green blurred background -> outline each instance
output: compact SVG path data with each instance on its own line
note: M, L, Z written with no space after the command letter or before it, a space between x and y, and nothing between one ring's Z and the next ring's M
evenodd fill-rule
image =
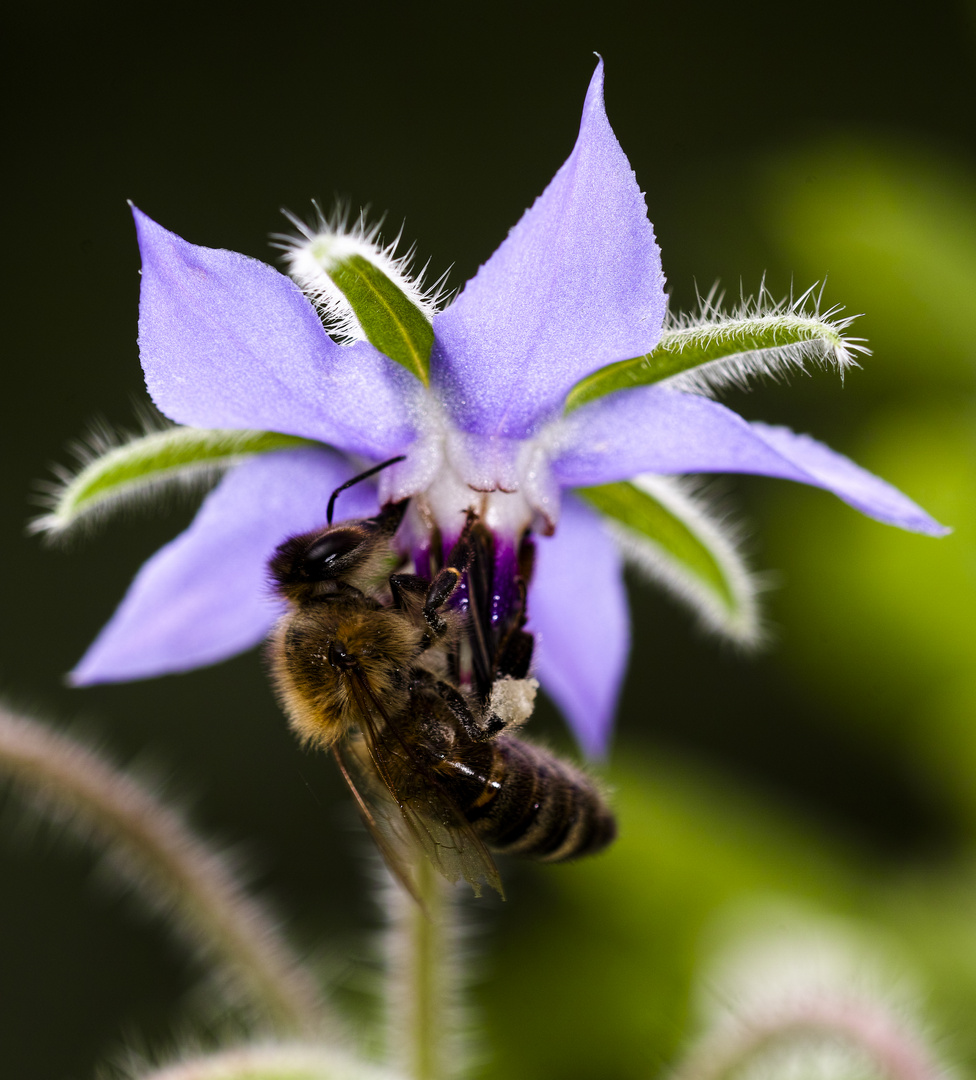
M191 241L271 258L265 237L283 226L278 210L342 196L382 213L457 287L489 255L571 150L595 49L606 57L608 114L646 192L677 310L720 278L733 298L765 282L777 296L827 278L824 300L856 313L875 354L845 380L823 373L725 398L746 415L809 431L895 483L957 531L943 542L907 535L866 520L824 493L773 481L723 477L716 487L750 524L753 565L776 574L767 602L773 642L762 656L745 658L695 632L687 613L644 587L634 588L635 654L608 774L616 788L623 837L609 856L573 868L504 867L510 901L480 905L483 1004L490 1052L483 1075L568 1080L652 1077L674 1058L689 1030L693 982L714 922L731 905L774 895L847 917L896 943L928 992L933 1031L956 1059L976 1065L976 418L976 130L973 10L960 4L749 4L691 4L275 5L260 13L224 5L24 8L5 17L6 388L3 425L3 643L0 690L14 704L96 736L122 760L164 775L206 832L246 845L259 885L273 893L303 946L318 950L354 1005L369 979L347 959L371 955L365 847L329 763L297 751L273 702L256 652L204 672L125 686L69 691L61 680L113 609L140 562L190 520L190 504L116 523L63 551L23 537L32 485L96 416L125 426L144 394L135 345L139 263L126 198ZM31 826L8 797L0 824L0 1053L9 1076L85 1078L124 1043L163 1049L195 1016L198 973L157 925L106 884L91 855ZM545 708L535 724L556 746L569 747L557 717Z

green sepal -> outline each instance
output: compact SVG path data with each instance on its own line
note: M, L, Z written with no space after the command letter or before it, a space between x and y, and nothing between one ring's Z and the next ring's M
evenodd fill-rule
M564 408L567 413L610 393L688 374L688 382L702 389L732 381L742 381L753 374L774 374L785 367L802 367L806 358L831 358L841 370L853 362L852 353L866 351L859 343L843 334L852 321L849 317L833 321L834 310L821 315L816 312L804 314L795 304L784 310L719 318L710 309L703 321L667 328L656 348L644 356L620 361L601 368L576 383L567 396Z
M329 277L349 303L367 339L378 350L407 369L425 385L429 385L429 361L434 338L432 324L423 310L400 289L395 282L366 257L356 254L341 260L335 268L327 271Z
M252 455L315 443L298 437L265 431L200 429L191 427L175 427L140 436L120 445L107 445L104 437L96 437L94 448L81 448L84 464L75 475L64 472L50 494L50 512L32 522L31 531L60 534L82 521L86 521L105 512L140 501L171 486L210 482L223 471Z
M732 538L716 520L709 518L700 502L682 490L679 482L664 477L641 477L635 482L622 482L577 489L577 494L613 523L615 533L630 560L692 607L709 627L741 643L752 643L759 638L754 581Z

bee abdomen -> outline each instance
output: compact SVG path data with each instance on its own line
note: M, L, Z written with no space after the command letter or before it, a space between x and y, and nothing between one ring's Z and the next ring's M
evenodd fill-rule
M483 790L466 810L466 815L476 831L489 846L498 851L551 862L564 861L596 852L607 846L616 836L615 820L594 784L584 773L546 751L520 740L502 735L490 744L494 752L491 773Z

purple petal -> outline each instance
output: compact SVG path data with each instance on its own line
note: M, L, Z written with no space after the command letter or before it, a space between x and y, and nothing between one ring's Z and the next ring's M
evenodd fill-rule
M628 608L619 552L596 515L572 497L566 498L555 537L538 539L536 567L529 594L529 631L536 633L535 668L541 683L566 716L585 753L598 756L605 752L627 660L630 639Z
M307 531L325 523L328 496L355 471L344 459L327 450L301 449L266 454L246 462L231 471L206 499L190 528L146 561L115 614L70 676L75 685L132 680L188 670L221 661L260 642L283 609L268 587L266 563L275 546L288 536ZM340 496L338 511L342 517L361 517L377 512L375 489L361 483Z
M191 245L133 208L143 262L138 339L149 394L162 412L177 423L214 428L258 428L313 438L348 452L382 459L400 451L414 438L404 398L412 391L413 377L365 342L340 347L327 335L313 307L293 282L266 264L234 252Z
M437 340L431 368L462 428L478 433L523 437L540 417L551 414L577 380L603 365L649 352L660 338L666 303L660 254L636 178L607 120L603 100L603 65L600 61L588 88L579 136L573 152L548 187L453 304L434 320Z
M642 472L665 473L736 472L774 476L824 488L865 514L883 522L928 535L943 535L948 531L901 492L809 436L796 434L785 428L747 422L731 410L709 399L658 387L645 387L615 393L577 410L553 429L560 447L553 455L553 473L565 486L584 486L626 479Z

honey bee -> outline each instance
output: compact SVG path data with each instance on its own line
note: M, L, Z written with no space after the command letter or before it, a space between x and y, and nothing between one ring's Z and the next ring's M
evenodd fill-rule
M593 781L576 767L512 734L531 714L536 684L528 675L534 639L525 630L525 587L508 618L491 617L494 539L473 511L446 562L429 574L388 573L396 564L391 542L406 513L408 500L388 505L375 517L331 525L335 493L330 501L327 527L284 541L268 562L273 585L290 606L272 634L269 654L276 691L293 729L303 741L331 751L388 866L408 890L418 898L413 868L404 853L419 848L452 883L463 876L479 894L482 881L504 893L490 850L547 861L569 860L604 848L615 837L615 821ZM531 572L531 542L525 542L519 557L522 582ZM467 601L465 614L457 606L459 589Z

